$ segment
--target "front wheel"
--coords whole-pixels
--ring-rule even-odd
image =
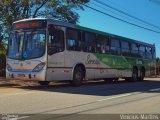
[[[84,72],[82,68],[80,67],[76,67],[74,71],[73,77],[73,81],[72,79],[71,84],[74,86],[80,86],[82,83],[84,76]]]

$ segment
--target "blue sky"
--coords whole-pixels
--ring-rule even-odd
[[[91,28],[110,33],[122,36],[140,41],[145,42],[156,45],[156,56],[160,58],[160,33],[156,33],[136,27],[107,16],[97,12],[88,8],[84,7],[86,11],[78,11],[78,12],[80,16],[79,23],[78,22],[79,25]],[[125,12],[131,15],[141,19],[155,25],[160,27],[160,0],[98,0],[105,3]],[[156,28],[152,26],[147,25],[139,21],[135,20],[115,11],[114,10],[100,4],[99,4],[93,0],[90,0],[90,2],[88,5],[93,7],[104,12],[115,16],[122,19],[147,28],[155,30],[160,32],[160,28]]]

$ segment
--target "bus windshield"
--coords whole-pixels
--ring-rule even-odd
[[[30,59],[38,58],[43,56],[45,52],[45,37],[46,39],[45,31],[41,30],[37,31],[33,30],[33,31],[26,32],[28,31],[22,32],[16,32],[18,31],[10,33],[8,49],[8,58],[15,59],[23,60]]]

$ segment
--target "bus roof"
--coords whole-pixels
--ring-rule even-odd
[[[28,21],[33,20],[45,20],[49,22],[47,23],[55,23],[53,24],[58,25],[68,27],[74,28],[85,31],[91,32],[93,33],[102,35],[112,37],[114,38],[123,40],[127,41],[131,42],[130,41],[134,42],[138,44],[142,44],[147,46],[156,47],[154,46],[156,45],[147,43],[132,39],[125,37],[124,37],[117,35],[105,32],[104,32],[97,30],[85,27],[75,24],[67,23],[68,22],[59,21],[54,19],[48,18],[32,18],[28,19],[25,19],[13,22],[13,24],[15,23]]]

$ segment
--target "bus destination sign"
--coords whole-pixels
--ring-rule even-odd
[[[34,27],[40,27],[42,25],[38,23],[40,22],[31,22],[27,23],[22,23],[16,24],[15,28],[16,26],[16,29],[20,29]]]
[[[42,20],[44,21],[40,20],[36,21],[35,20],[33,21],[27,21],[23,22],[15,23],[14,27],[11,29],[29,29],[38,28],[42,28],[46,27],[46,21]]]

